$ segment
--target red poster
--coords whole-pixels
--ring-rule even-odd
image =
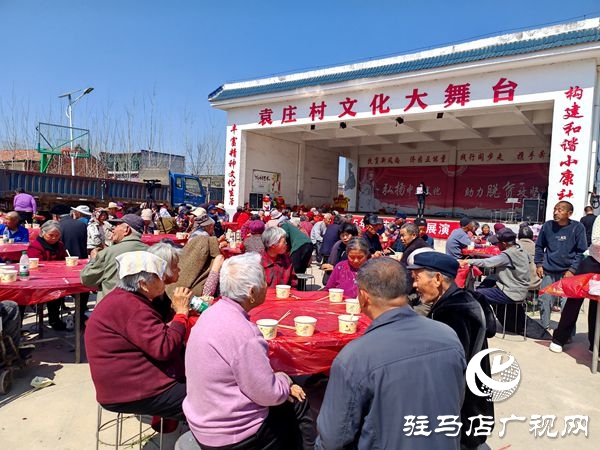
[[[510,198],[537,198],[547,191],[549,163],[531,163],[527,164],[476,165],[455,166],[361,168],[359,172],[358,212],[369,212],[384,209],[390,212],[400,209],[410,213],[416,211],[417,203],[415,188],[420,182],[424,182],[429,192],[426,202],[425,215],[442,215],[455,216],[460,213],[484,217],[492,209],[510,210],[512,205],[505,203]]]

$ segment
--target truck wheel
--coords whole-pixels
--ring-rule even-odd
[[[11,371],[6,369],[7,370],[3,370],[0,374],[0,395],[3,395],[9,392],[10,389],[12,384],[12,380]]]

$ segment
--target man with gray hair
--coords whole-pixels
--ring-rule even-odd
[[[460,446],[458,430],[448,433],[432,433],[428,436],[415,434],[415,416],[426,416],[430,424],[437,423],[439,415],[448,415],[458,419],[465,389],[464,373],[466,366],[463,348],[455,333],[446,325],[429,320],[416,314],[407,303],[408,284],[406,271],[400,263],[390,258],[377,258],[369,261],[359,269],[356,280],[358,287],[358,298],[362,312],[373,320],[363,335],[345,346],[333,362],[330,378],[317,422],[318,436],[315,449],[372,448],[427,450],[434,448],[459,450]]]

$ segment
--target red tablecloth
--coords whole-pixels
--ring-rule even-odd
[[[157,235],[151,234],[143,234],[141,238],[142,242],[148,245],[152,245],[157,243],[161,241],[161,240],[165,238],[173,240],[175,243],[185,245],[187,242],[187,238],[183,239],[178,239],[175,234],[161,234]]]
[[[21,256],[22,252],[27,250],[29,245],[28,243],[21,243],[17,244],[0,244],[0,257],[5,261],[18,262]]]
[[[329,303],[327,291],[313,291],[305,292],[292,290],[292,294],[300,299],[291,298],[284,300],[276,299],[275,289],[269,289],[265,303],[251,310],[250,317],[253,322],[259,319],[267,318],[278,319],[291,309],[291,314],[280,324],[294,327],[294,317],[302,315],[312,316],[317,319],[316,330],[314,335],[310,337],[301,337],[296,335],[294,330],[279,327],[277,338],[268,341],[270,362],[274,370],[281,371],[291,375],[298,375],[328,372],[335,357],[346,344],[362,335],[371,322],[369,318],[361,314],[359,318],[357,334],[343,334],[338,331],[338,315],[345,314],[345,303]]]
[[[236,222],[222,222],[222,224],[221,224],[224,230],[230,229],[233,231],[237,231],[240,227],[238,223]]]
[[[30,228],[28,229],[29,233],[29,238],[30,242],[34,240],[38,237],[40,230],[39,226],[38,228]]]
[[[40,262],[40,267],[36,269],[31,269],[29,279],[25,281],[18,280],[10,283],[0,283],[0,300],[12,300],[21,305],[26,305],[42,303],[60,298],[66,296],[95,290],[95,288],[90,288],[82,284],[80,278],[80,273],[87,260],[79,260],[79,265],[72,267],[66,267],[65,261],[44,261]]]
[[[497,247],[493,245],[479,248],[474,248],[473,250],[465,249],[461,250],[462,255],[474,258],[486,258],[499,255],[502,251]]]

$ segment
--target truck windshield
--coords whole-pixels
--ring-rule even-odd
[[[186,193],[192,195],[200,196],[201,194],[201,190],[200,185],[197,179],[191,178],[186,178],[185,181]]]

